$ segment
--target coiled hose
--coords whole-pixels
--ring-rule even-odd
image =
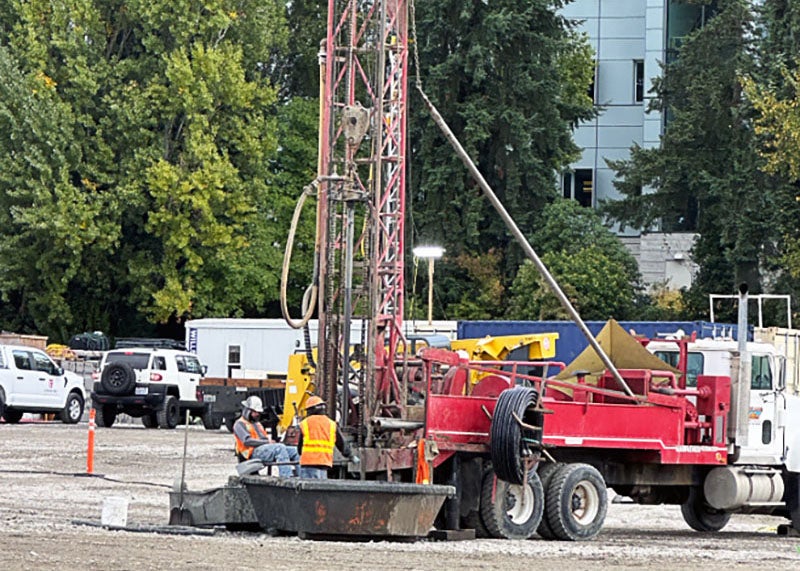
[[[542,433],[541,428],[534,430],[521,426],[514,415],[527,425],[541,427],[543,420],[543,414],[535,409],[539,393],[534,388],[516,387],[501,392],[493,415],[491,427],[491,460],[497,477],[509,483],[522,485],[525,474],[525,458],[530,457],[537,444],[541,443]]]

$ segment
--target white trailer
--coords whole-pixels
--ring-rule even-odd
[[[260,379],[286,375],[289,355],[306,350],[305,334],[302,329],[293,329],[282,319],[262,319],[209,318],[186,321],[186,347],[188,351],[195,353],[208,368],[207,377]],[[457,321],[416,321],[405,324],[407,335],[443,335],[455,340]],[[309,335],[312,348],[317,345],[318,321],[312,319],[309,323]],[[361,322],[354,322],[351,337],[351,344],[360,344],[361,332]]]

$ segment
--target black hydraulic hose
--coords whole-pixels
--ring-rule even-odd
[[[307,322],[303,327],[305,346],[305,351],[307,359],[309,364],[312,368],[316,369],[316,363],[313,354],[311,343],[310,329]]]
[[[539,394],[534,388],[517,387],[503,391],[500,395],[494,411],[491,427],[491,455],[493,467],[498,478],[513,484],[523,484],[525,477],[525,458],[532,454],[528,440],[541,441],[542,434],[541,425],[543,420],[541,412],[535,412],[533,421],[538,428],[534,430],[521,426],[517,419],[530,423],[531,419],[527,414],[528,410],[535,409]]]

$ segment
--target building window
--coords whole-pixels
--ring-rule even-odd
[[[591,208],[593,205],[592,197],[593,193],[593,171],[590,169],[576,169],[574,175],[574,199],[582,206]]]
[[[573,176],[571,172],[566,172],[562,174],[562,188],[563,198],[568,199],[572,199],[572,194]]]
[[[634,60],[634,99],[635,103],[640,103],[644,101],[644,60]]]
[[[564,199],[572,199],[577,201],[582,206],[591,208],[593,205],[592,194],[593,196],[593,171],[590,169],[577,169],[573,172],[567,172],[562,174],[562,191]]]
[[[591,99],[593,103],[597,103],[597,91],[596,87],[598,78],[598,66],[596,61],[593,62],[594,70],[593,76],[587,90],[587,96]]]

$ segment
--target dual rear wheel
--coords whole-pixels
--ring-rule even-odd
[[[607,488],[601,473],[593,466],[583,463],[557,464],[539,464],[539,469],[525,472],[530,461],[537,459],[541,451],[543,416],[537,406],[538,394],[534,388],[516,387],[501,392],[495,407],[491,428],[491,453],[493,469],[483,480],[480,511],[482,522],[490,536],[513,539],[528,538],[538,531],[543,538],[574,541],[590,539],[598,534],[604,522],[608,505]]]
[[[547,463],[530,472],[524,484],[513,484],[500,479],[492,470],[484,476],[481,493],[479,526],[474,526],[481,532],[491,537],[509,539],[527,539],[538,533],[543,539],[576,541],[592,539],[598,534],[604,522],[608,506],[607,488],[601,474],[593,466],[581,463],[567,464]]]

